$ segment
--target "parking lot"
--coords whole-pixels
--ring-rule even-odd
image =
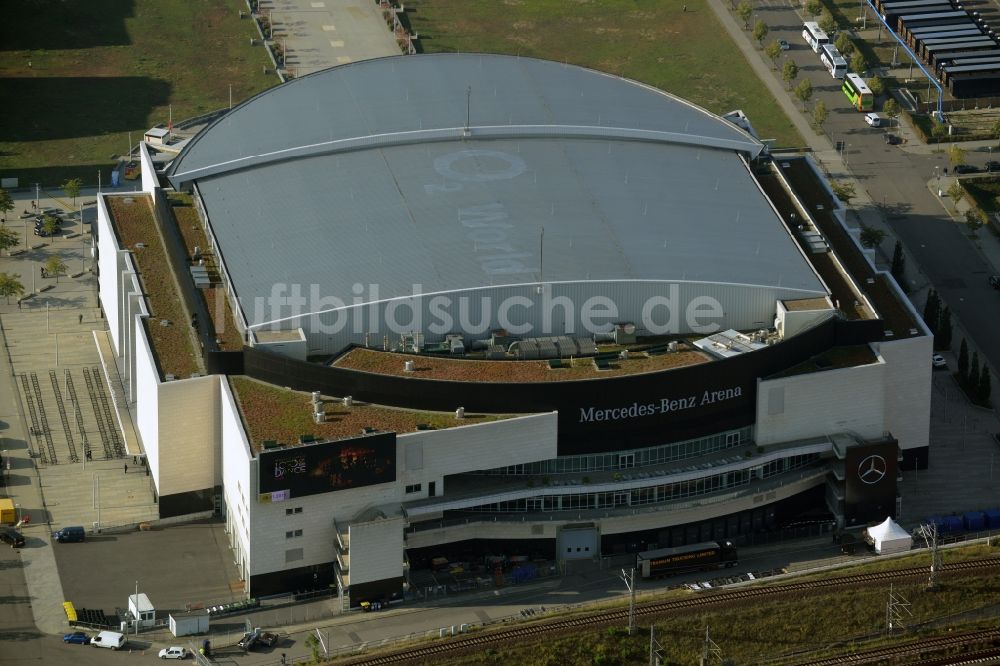
[[[127,607],[128,596],[135,593],[137,584],[140,593],[145,593],[156,608],[158,618],[166,619],[168,612],[186,610],[188,604],[220,604],[239,600],[242,588],[227,543],[223,522],[199,522],[146,531],[89,536],[83,543],[52,543],[65,597],[78,608],[101,609],[111,615],[116,607]]]

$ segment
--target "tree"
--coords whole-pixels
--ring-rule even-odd
[[[963,164],[966,158],[966,151],[956,144],[952,144],[948,150],[948,155],[949,161],[952,166]]]
[[[991,129],[991,133],[992,137],[996,139],[1000,139],[1000,118],[994,122]]]
[[[984,223],[983,218],[978,209],[974,208],[970,208],[965,212],[966,224],[971,232],[976,232]]]
[[[905,259],[901,242],[898,239],[895,243],[894,248],[891,265],[891,274],[900,286],[905,289]]]
[[[969,367],[969,361],[968,346],[966,341],[963,337],[960,347],[960,350],[958,362],[958,371],[959,377],[963,377],[967,376]]]
[[[931,289],[928,294],[923,314],[924,321],[931,333],[936,336],[937,326],[939,322],[940,312],[940,302],[935,290]]]
[[[849,205],[851,200],[856,196],[855,188],[853,183],[848,181],[831,181],[830,186],[835,196],[846,205]]]
[[[766,38],[769,31],[767,24],[759,19],[754,26],[752,34],[753,38],[757,41],[759,46],[762,46],[765,38]]]
[[[952,341],[952,332],[951,312],[949,307],[945,306],[941,313],[935,337],[935,348],[939,350],[950,350]]]
[[[980,375],[978,390],[980,401],[985,404],[989,404],[991,395],[991,377],[988,365],[984,363]]]
[[[795,96],[805,105],[812,96],[813,92],[811,82],[807,79],[803,79],[796,87],[794,91]]]
[[[807,0],[805,5],[805,9],[807,13],[811,16],[817,16],[823,11],[823,6],[820,0]]]
[[[59,275],[63,274],[67,271],[68,267],[63,260],[59,256],[55,255],[48,258],[45,264],[45,269],[48,275],[55,277],[57,284]]]
[[[75,201],[80,194],[82,183],[81,179],[77,178],[73,178],[68,180],[61,186],[65,195],[73,200],[73,207],[76,207]]]
[[[48,214],[43,216],[43,222],[42,226],[44,231],[50,236],[54,235],[60,226],[59,221],[56,217]]]
[[[861,52],[856,52],[851,56],[850,63],[851,69],[861,75],[868,71],[868,64],[866,59]]]
[[[813,119],[818,128],[822,128],[823,125],[828,117],[829,113],[824,103],[821,99],[815,105],[813,109]]]
[[[876,76],[867,80],[867,85],[872,92],[874,97],[881,97],[885,92],[885,84],[882,78]]]
[[[931,136],[937,139],[941,139],[949,135],[947,126],[936,118],[932,116],[932,123]]]
[[[738,6],[736,10],[738,15],[742,20],[744,25],[744,29],[749,29],[749,20],[753,13],[753,5],[747,0],[743,0]]]
[[[9,192],[4,189],[0,189],[0,213],[2,213],[4,223],[6,220],[6,214],[14,209],[15,205]]]
[[[885,232],[881,230],[862,224],[860,235],[860,242],[863,247],[868,248],[874,248],[881,244],[885,236]]]
[[[20,275],[6,272],[0,272],[0,295],[7,297],[7,303],[9,304],[11,295],[19,298],[24,292],[24,285],[19,281]]]
[[[962,377],[962,380],[968,389],[972,390],[978,387],[981,374],[978,352],[974,351],[973,353],[968,376]]]
[[[837,28],[837,24],[832,14],[828,9],[824,9],[818,22],[819,28],[825,32],[830,33],[834,33]]]
[[[899,104],[893,99],[887,99],[883,106],[883,111],[887,117],[893,120],[899,116],[901,111]],[[882,79],[874,79],[879,81]]]
[[[782,71],[782,77],[788,87],[791,88],[793,81],[798,77],[798,65],[791,59],[785,61]]]
[[[835,46],[845,58],[850,56],[851,53],[854,49],[854,45],[847,33],[845,32],[839,34],[835,41]]]
[[[960,182],[956,180],[948,187],[947,194],[956,204],[960,201],[964,194],[964,189]]]
[[[824,123],[826,122],[826,119],[830,117],[830,112],[826,110],[826,104],[823,103],[823,100],[819,100],[813,108],[813,121],[817,127],[822,128]]]
[[[781,46],[777,41],[773,41],[764,49],[765,55],[767,55],[772,62],[772,68],[777,69],[776,63],[782,52]]]
[[[0,225],[0,252],[7,250],[9,254],[10,249],[19,245],[20,241],[20,237],[18,233],[4,225]]]

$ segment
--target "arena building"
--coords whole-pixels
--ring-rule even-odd
[[[341,66],[286,83],[244,102],[199,134],[170,165],[161,184],[143,147],[143,194],[100,196],[97,236],[100,295],[164,515],[222,512],[249,596],[337,585],[346,603],[402,596],[411,569],[443,558],[473,562],[492,556],[542,556],[562,561],[709,540],[735,540],[826,511],[844,528],[896,514],[897,469],[927,466],[931,336],[891,277],[877,269],[844,222],[845,211],[806,157],[772,158],[739,113],[725,119],[643,84],[569,65],[507,56],[442,54],[387,58]]]

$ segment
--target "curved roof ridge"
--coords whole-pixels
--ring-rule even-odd
[[[262,92],[230,110],[191,140],[167,171],[175,186],[212,166],[252,162],[257,156],[350,139],[434,130],[474,127],[543,126],[616,127],[625,130],[657,132],[724,142],[725,147],[757,155],[764,145],[737,126],[696,105],[646,84],[575,65],[518,56],[483,54],[424,54],[412,56],[394,56],[351,63],[316,72]]]

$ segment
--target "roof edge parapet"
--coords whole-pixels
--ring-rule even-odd
[[[703,148],[745,152],[755,159],[763,150],[765,145],[749,140],[744,141],[676,132],[617,127],[577,125],[501,125],[493,126],[457,127],[414,130],[353,137],[293,147],[271,152],[252,155],[168,175],[175,188],[193,180],[283,161],[362,150],[424,143],[469,140],[533,139],[586,139],[648,142],[692,146]]]

